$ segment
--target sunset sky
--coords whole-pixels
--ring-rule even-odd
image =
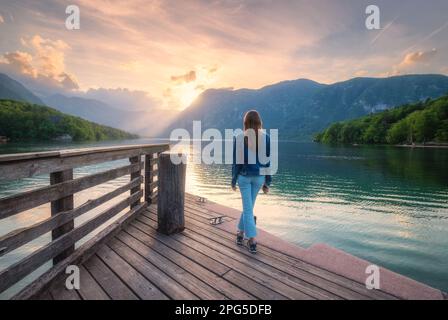
[[[40,93],[60,92],[70,95],[82,95],[98,97],[109,92],[132,95],[154,105],[179,109],[186,108],[204,89],[225,87],[242,88],[257,88],[283,80],[305,78],[325,83],[331,83],[359,76],[381,77],[409,73],[448,73],[448,0],[392,0],[382,1],[334,0],[284,1],[280,0],[174,1],[50,0],[0,0],[0,72],[5,72]],[[379,5],[381,12],[381,30],[367,30],[365,26],[365,7],[370,4]],[[65,7],[70,4],[78,5],[81,12],[81,30],[66,30],[65,25]]]

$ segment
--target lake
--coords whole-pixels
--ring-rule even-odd
[[[404,148],[380,146],[356,146],[345,147],[283,141],[279,143],[279,172],[274,178],[270,195],[259,194],[255,210],[258,226],[284,239],[303,247],[322,242],[340,249],[442,290],[448,291],[448,149],[422,148]],[[187,168],[187,191],[231,207],[242,208],[239,193],[230,190],[230,165],[197,165],[190,162]],[[0,145],[0,153],[7,153],[114,144],[153,143],[157,140],[141,139],[140,140],[91,144],[12,144]],[[29,225],[49,216],[49,205],[4,220],[0,225],[0,236],[18,227]],[[0,181],[0,197],[48,184],[48,175],[17,181]],[[0,268],[3,268],[44,244],[50,239],[48,234],[0,259]],[[106,192],[129,181],[127,176],[85,192],[75,197],[75,204],[79,205],[88,199]],[[126,164],[124,160],[101,165],[85,167],[75,170],[75,177]]]

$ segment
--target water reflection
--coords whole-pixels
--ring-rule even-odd
[[[279,142],[279,171],[273,180],[272,194],[266,195],[260,194],[255,211],[261,227],[279,236],[302,246],[308,246],[320,242],[324,242],[439,288],[448,289],[448,254],[446,250],[448,243],[447,233],[448,229],[448,149],[414,149],[387,147],[334,147],[308,143]],[[239,194],[230,191],[230,165],[194,165],[190,163],[188,167],[188,190],[205,196],[217,202],[241,209]]]
[[[273,179],[272,192],[268,195],[259,194],[255,211],[258,219],[259,226],[287,240],[306,247],[319,242],[323,242],[379,264],[428,284],[448,291],[448,254],[446,249],[448,245],[448,149],[415,149],[384,147],[334,147],[308,143],[279,142],[279,172]],[[190,161],[187,167],[187,191],[198,194],[225,205],[241,209],[241,200],[238,192],[232,192],[230,188],[230,165],[197,165]],[[18,227],[32,224],[49,216],[49,206],[45,205],[7,219],[0,226],[0,236]],[[49,184],[47,175],[18,181],[0,182],[0,197]],[[129,177],[122,177],[111,182],[82,192],[74,197],[77,205],[129,182]],[[7,266],[29,252],[47,243],[51,237],[46,235],[0,259],[0,268]],[[76,177],[127,164],[126,159],[109,163],[81,168],[75,170]],[[22,151],[41,150],[43,145],[22,147]],[[98,212],[93,212],[76,220],[77,225]],[[58,149],[61,145],[47,145],[46,149]],[[148,143],[160,141],[144,140],[131,143]],[[0,152],[6,153],[4,148]]]

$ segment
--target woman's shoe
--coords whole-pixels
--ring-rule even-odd
[[[248,249],[250,253],[255,254],[257,253],[257,243],[252,241],[248,241],[247,244]]]
[[[242,234],[238,233],[236,239],[236,244],[239,246],[243,246],[244,236]]]

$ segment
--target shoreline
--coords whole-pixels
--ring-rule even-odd
[[[346,144],[353,147],[368,146],[388,147],[414,148],[433,148],[448,149],[448,144],[425,144],[427,145],[421,144],[408,145],[406,144],[361,144],[354,143],[350,144]],[[319,143],[321,142],[317,142],[315,143]]]
[[[448,144],[440,144],[442,145],[435,144],[426,144],[428,145],[420,144],[417,144],[413,145],[395,145],[393,146],[399,147],[416,148],[435,148],[448,149]]]

